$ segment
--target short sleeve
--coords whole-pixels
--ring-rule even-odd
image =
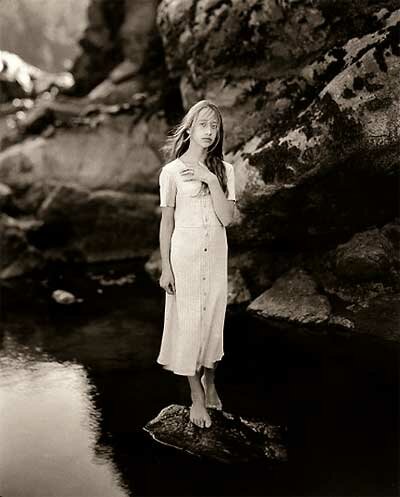
[[[236,201],[235,184],[235,178],[234,169],[232,165],[228,163],[227,163],[226,167],[227,181],[227,199]]]
[[[170,207],[175,207],[176,189],[176,185],[175,180],[172,173],[166,170],[164,166],[161,171],[159,176],[160,196],[160,206],[163,207],[169,206]]]

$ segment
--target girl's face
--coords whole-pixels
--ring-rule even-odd
[[[214,142],[217,136],[219,124],[218,119],[214,111],[210,108],[202,108],[199,112],[192,125],[191,128],[190,138],[198,145],[203,148],[207,148],[211,146]]]

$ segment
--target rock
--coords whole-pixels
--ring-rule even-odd
[[[0,103],[11,101],[16,98],[24,98],[37,95],[48,90],[53,86],[60,88],[67,89],[71,87],[73,81],[70,75],[66,73],[53,74],[42,70],[26,62],[16,54],[5,51],[0,51]]]
[[[395,253],[398,259],[400,256],[400,224],[398,219],[396,222],[389,223],[385,225],[382,229],[382,234],[392,243]]]
[[[244,279],[241,272],[240,268],[237,267],[235,268],[230,267],[228,271],[228,305],[237,304],[241,304],[249,302],[251,299],[251,295],[247,287]]]
[[[62,220],[73,218],[78,222],[78,216],[82,214],[90,219],[90,215],[85,208],[87,205],[90,194],[90,190],[72,183],[67,184],[60,184],[54,187],[52,191],[42,203],[37,213],[38,218],[42,220],[46,223],[53,223]]]
[[[355,326],[354,322],[349,319],[342,316],[331,316],[329,320],[329,325],[331,325],[336,328],[341,329],[348,330],[346,331],[353,330],[354,330]]]
[[[334,51],[352,37],[360,38],[367,33],[378,30],[388,17],[383,15],[371,22],[372,14],[380,9],[375,5],[354,6],[352,0],[345,0],[338,6],[329,6],[325,3],[299,2],[244,2],[240,0],[229,2],[215,2],[207,0],[163,0],[159,7],[157,20],[164,46],[167,67],[172,78],[180,78],[182,98],[186,109],[200,98],[209,98],[218,102],[226,119],[227,143],[229,149],[238,147],[262,131],[274,132],[286,118],[291,120],[294,114],[305,108],[313,95],[317,95],[335,71],[339,72],[343,65],[329,56],[324,76],[320,75],[314,65],[308,72],[305,68],[330,50]],[[386,4],[390,11],[396,8],[395,2],[387,0]]]
[[[48,250],[59,247],[67,253],[80,254],[81,259],[89,262],[131,258],[148,256],[157,244],[158,220],[156,209],[158,202],[158,195],[142,193],[135,193],[131,194],[109,190],[100,190],[92,193],[78,185],[69,184],[56,187],[42,205],[38,212],[38,216],[44,223],[43,227],[35,233],[34,241],[36,246]]]
[[[140,71],[148,62],[148,59],[151,55],[152,46],[155,38],[158,39],[159,35],[156,28],[156,13],[159,0],[148,0],[144,2],[141,0],[132,0],[125,4],[124,16],[124,20],[119,33],[125,60],[129,60],[132,69],[136,67],[136,72]],[[126,62],[125,70],[129,67]]]
[[[258,148],[247,155],[250,167],[258,169],[263,182],[251,183],[241,191],[238,204],[241,214],[242,236],[250,240],[268,242],[271,237],[303,243],[306,239],[313,243],[333,241],[375,224],[380,224],[397,215],[397,184],[398,170],[395,150],[398,146],[400,124],[397,106],[399,86],[392,83],[399,78],[400,62],[393,40],[400,13],[396,11],[386,18],[380,31],[347,41],[340,50],[334,51],[337,71],[308,107],[297,114],[296,125],[290,128],[278,127],[272,140],[270,130],[260,137]]]
[[[0,209],[3,209],[5,205],[9,202],[10,199],[12,194],[12,190],[6,185],[2,183],[0,183]]]
[[[91,101],[104,103],[108,105],[112,105],[127,102],[129,102],[134,95],[143,91],[143,85],[136,79],[121,82],[117,84],[109,79],[106,79],[97,86],[89,93],[88,97]]]
[[[225,463],[247,462],[265,459],[272,462],[284,462],[287,458],[287,452],[284,442],[284,429],[278,426],[273,426],[263,422],[246,420],[223,411],[209,410],[213,425],[207,429],[201,429],[192,424],[189,419],[189,408],[178,405],[170,405],[162,410],[157,417],[146,424],[144,428],[156,441],[185,451],[193,455],[207,457]]]
[[[98,0],[90,2],[87,12],[87,26],[79,43],[81,48],[81,52],[75,60],[71,71],[74,77],[75,83],[73,90],[74,95],[85,95],[107,77],[110,71],[121,63],[124,59],[121,44],[117,37],[118,31],[121,27],[125,17],[124,6],[124,0]]]
[[[336,270],[339,276],[345,279],[359,282],[371,280],[386,280],[390,278],[390,273],[393,263],[394,255],[393,246],[383,234],[377,229],[375,229],[356,234],[346,243],[338,246],[336,252]]]
[[[136,64],[130,60],[126,59],[120,64],[111,71],[108,78],[113,83],[117,85],[122,82],[126,80],[131,79],[138,71],[140,65]]]
[[[331,308],[329,301],[326,297],[318,293],[315,281],[302,269],[294,268],[278,279],[269,290],[266,291],[258,297],[248,306],[247,310],[273,323],[277,323],[281,322],[289,324],[306,325],[318,325],[327,322],[330,316]]]
[[[23,275],[35,270],[43,267],[43,257],[41,253],[28,243],[26,232],[37,223],[33,220],[19,221],[1,213],[0,218],[1,259],[0,257],[0,279],[7,279]]]
[[[52,297],[57,303],[65,305],[70,305],[68,304],[76,303],[78,300],[73,294],[67,291],[59,289],[52,292]]]
[[[75,183],[91,190],[108,189],[131,192],[138,191],[152,192],[158,188],[158,176],[161,160],[158,150],[165,136],[166,125],[163,119],[155,115],[135,123],[129,116],[106,117],[103,124],[94,129],[67,129],[60,131],[50,139],[39,138],[31,139],[10,147],[0,154],[0,181],[19,191],[25,190],[33,184],[56,182]]]

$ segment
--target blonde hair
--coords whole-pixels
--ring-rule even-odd
[[[207,100],[201,100],[191,107],[178,125],[173,128],[167,139],[165,144],[162,149],[166,160],[170,161],[180,157],[188,149],[190,140],[189,131],[192,125],[197,118],[200,111],[207,108],[212,110],[215,114],[218,122],[217,137],[208,149],[205,163],[209,170],[216,175],[225,194],[227,194],[227,180],[225,167],[223,163],[223,140],[224,136],[222,116],[220,111],[215,104]],[[207,185],[203,183],[201,188],[199,194],[205,193],[208,189]]]

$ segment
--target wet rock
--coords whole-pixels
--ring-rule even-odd
[[[284,462],[287,458],[287,452],[284,442],[284,428],[257,421],[250,421],[223,411],[209,410],[213,425],[208,429],[201,429],[192,424],[189,419],[189,408],[178,405],[170,405],[162,410],[157,417],[147,423],[144,428],[156,441],[185,451],[193,455],[202,456],[226,463],[246,462],[260,460],[267,460],[273,462]]]
[[[331,312],[331,308],[328,298],[319,294],[316,283],[311,276],[301,269],[294,268],[282,276],[274,283],[270,289],[266,291],[258,297],[248,306],[247,310],[273,323],[287,323],[301,325],[317,325],[328,322]]]
[[[59,289],[52,292],[52,297],[57,303],[65,305],[69,305],[75,303],[79,300],[73,294],[69,292],[64,290]]]
[[[338,275],[345,279],[359,282],[371,280],[381,280],[389,279],[392,266],[393,266],[394,254],[393,246],[383,234],[377,229],[355,234],[347,243],[338,246],[336,252],[336,270]]]

